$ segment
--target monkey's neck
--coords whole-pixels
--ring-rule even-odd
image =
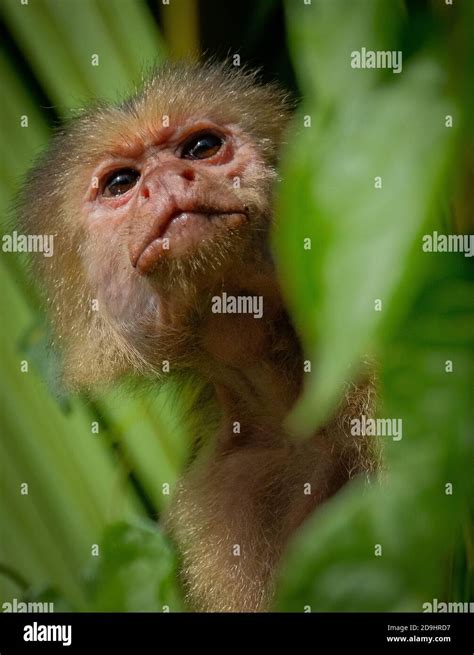
[[[160,350],[156,352],[156,341],[151,339],[141,343],[143,350],[159,368],[160,360],[171,359],[181,371],[192,369],[206,381],[213,384],[224,422],[228,429],[237,423],[251,434],[282,433],[282,423],[299,395],[303,379],[303,359],[300,343],[286,311],[271,259],[257,256],[253,261],[234,262],[214,278],[202,276],[176,291],[171,288],[161,289],[159,319],[167,326],[165,330],[160,328]]]
[[[249,286],[247,279],[245,288],[235,284],[227,288],[224,299],[244,297],[259,297],[263,312],[261,318],[251,313],[210,313],[203,317],[200,329],[200,351],[202,355],[198,367],[201,373],[214,384],[217,398],[222,410],[223,420],[231,427],[237,422],[243,430],[270,432],[278,428],[294,403],[301,389],[303,372],[301,347],[294,329],[283,306],[280,291],[272,279],[268,284]]]

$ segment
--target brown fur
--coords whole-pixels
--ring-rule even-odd
[[[306,443],[294,444],[283,425],[301,390],[303,377],[301,345],[285,310],[269,249],[269,232],[272,221],[272,197],[278,151],[291,112],[286,95],[273,85],[259,85],[254,74],[219,65],[167,66],[157,70],[131,99],[116,106],[100,105],[79,115],[56,134],[50,147],[29,175],[18,209],[25,232],[56,235],[55,256],[50,260],[38,256],[35,262],[47,288],[47,300],[55,327],[55,342],[64,354],[66,380],[73,386],[92,387],[130,373],[160,379],[162,361],[169,360],[172,375],[195,376],[213,388],[221,419],[214,443],[204,448],[178,486],[167,523],[182,555],[184,581],[191,607],[204,610],[233,611],[267,609],[271,603],[275,568],[287,540],[306,516],[354,475],[372,470],[374,463],[368,445],[349,436],[348,420],[369,411],[373,396],[370,383],[348,392],[333,420]],[[235,172],[230,164],[219,169],[200,168],[194,190],[196,206],[214,206],[239,202],[248,210],[249,221],[243,226],[217,229],[215,236],[184,256],[161,260],[153,274],[144,278],[131,268],[126,243],[147,226],[146,216],[138,213],[123,223],[92,219],[85,198],[96,163],[127,146],[139,154],[167,135],[161,124],[165,114],[173,126],[209,120],[226,128],[239,145],[241,187],[236,191],[228,184]],[[215,315],[210,312],[210,298],[224,290],[230,294],[261,295],[266,309],[262,321],[247,315]],[[98,299],[100,311],[92,311],[91,300]],[[311,483],[312,495],[303,494],[305,483]]]

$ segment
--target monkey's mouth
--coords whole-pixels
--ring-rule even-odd
[[[164,226],[162,224],[158,235],[154,231],[132,263],[138,272],[143,275],[151,273],[160,259],[164,257],[178,257],[199,246],[199,244],[212,238],[220,232],[238,227],[248,219],[247,215],[243,210],[227,211],[177,211],[170,215],[169,219]]]

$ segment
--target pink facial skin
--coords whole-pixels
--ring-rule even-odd
[[[251,230],[263,231],[262,218],[255,209],[255,180],[270,176],[268,169],[252,140],[236,125],[218,125],[208,120],[187,119],[171,128],[161,128],[127,141],[117,138],[117,145],[104,155],[91,169],[90,184],[82,204],[83,225],[89,236],[84,257],[84,267],[98,297],[107,308],[109,316],[117,323],[133,326],[133,334],[137,333],[141,324],[158,335],[162,325],[176,314],[182,314],[186,299],[176,293],[165,293],[163,288],[168,269],[177,264],[197,261],[205,249],[232,248],[232,239],[249,239]],[[213,147],[200,149],[200,159],[188,156],[189,146],[208,134],[221,141]],[[221,284],[222,272],[213,264],[203,268],[203,280],[196,283],[211,288],[213,283]],[[237,281],[242,277],[239,270],[242,264],[240,256],[227,264]],[[121,185],[116,194],[110,184],[121,171],[125,171],[126,184]],[[247,282],[255,274],[246,267]]]

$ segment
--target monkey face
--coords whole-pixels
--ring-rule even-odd
[[[98,298],[110,317],[127,335],[128,342],[140,342],[140,352],[147,346],[143,333],[163,335],[176,315],[192,320],[189,308],[206,305],[205,297],[216,288],[234,283],[244,269],[247,279],[256,270],[261,269],[261,260],[267,251],[273,171],[263,159],[254,141],[237,125],[217,122],[201,116],[190,115],[175,120],[174,126],[162,127],[141,120],[142,130],[119,124],[115,134],[109,131],[107,151],[99,153],[90,168],[88,191],[83,201],[80,222],[86,237],[82,255],[83,267]]]
[[[228,251],[234,238],[236,243],[234,251],[242,256],[242,244],[246,231],[268,230],[269,202],[268,184],[261,185],[263,179],[271,177],[251,140],[236,126],[218,125],[212,121],[191,117],[170,128],[151,129],[149,133],[125,140],[119,133],[115,147],[103,155],[92,171],[90,188],[83,206],[83,222],[85,230],[90,233],[92,244],[110,246],[112,234],[116,235],[114,252],[122,258],[122,265],[128,266],[130,276],[136,273],[159,285],[165,283],[177,262],[195,275],[200,270],[205,274],[205,260],[210,251],[217,251],[225,247],[227,264],[235,265]],[[216,257],[211,257],[207,273],[208,279],[216,268]],[[255,194],[256,181],[260,181],[257,198]]]
[[[215,239],[248,220],[248,209],[241,198],[231,190],[232,180],[240,180],[248,154],[234,132],[221,129],[212,124],[197,126],[174,130],[143,148],[141,156],[129,157],[126,148],[122,150],[123,161],[102,162],[96,174],[100,181],[98,190],[93,195],[91,212],[106,220],[120,216],[123,222],[128,222],[127,248],[131,265],[141,276],[152,273],[161,259],[192,256],[202,243],[210,239]]]

